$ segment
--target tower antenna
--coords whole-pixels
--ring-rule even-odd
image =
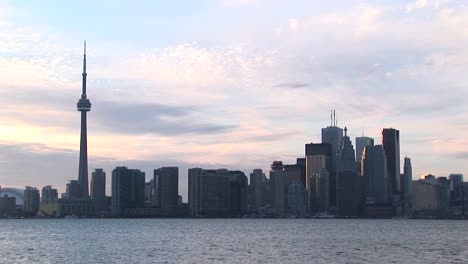
[[[331,121],[330,125],[333,126],[333,110],[331,110],[330,117],[330,123]]]

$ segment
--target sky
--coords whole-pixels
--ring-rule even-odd
[[[468,174],[468,138],[465,132],[468,128],[468,7],[466,1],[432,0],[403,1],[225,0],[135,1],[0,1],[0,175],[0,186],[56,186],[62,193],[68,180],[77,179],[80,119],[76,107],[81,91],[83,40],[87,41],[88,96],[93,106],[88,115],[88,148],[90,169],[105,168],[109,195],[112,169],[118,166],[142,169],[150,180],[153,169],[165,166],[180,166],[180,192],[186,201],[188,167],[240,169],[248,175],[255,167],[267,170],[274,159],[293,164],[296,158],[304,156],[304,143],[320,143],[321,128],[330,125],[330,110],[335,108],[339,127],[346,126],[354,145],[355,136],[367,135],[381,143],[381,128],[393,127],[400,130],[401,158],[411,157],[414,179],[427,172],[442,177],[454,172]]]

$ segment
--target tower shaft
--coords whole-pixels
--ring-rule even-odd
[[[91,104],[88,98],[87,100],[86,87],[86,79],[87,75],[86,70],[86,43],[85,41],[84,48],[83,70],[82,77],[82,93],[80,98],[77,104],[77,110],[81,112],[81,123],[80,146],[79,167],[78,176],[78,180],[80,184],[81,194],[80,192],[80,197],[85,198],[89,198],[88,169],[88,164],[87,141],[87,112],[91,110]]]

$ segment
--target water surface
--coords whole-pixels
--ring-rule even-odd
[[[331,219],[41,219],[24,219],[22,220],[0,220],[0,263],[250,263],[432,263],[468,263],[468,221],[416,220],[353,220]]]

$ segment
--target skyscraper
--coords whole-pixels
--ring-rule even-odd
[[[365,147],[371,145],[369,146],[374,146],[374,139],[369,137],[361,136],[363,137],[356,137],[356,160],[359,164],[360,163],[362,159],[362,155]]]
[[[339,150],[337,158],[337,171],[338,173],[344,171],[356,171],[356,167],[355,156],[354,148],[350,139],[348,135],[347,134],[347,128],[345,127],[344,129],[345,135],[342,140],[342,144]]]
[[[306,185],[305,187],[307,191],[309,208],[312,212],[316,212],[319,210],[325,210],[328,208],[330,197],[330,175],[331,167],[332,145],[327,143],[315,144],[311,143],[305,145],[306,167]]]
[[[179,167],[162,167],[154,170],[154,184],[156,200],[157,201],[156,206],[162,208],[164,212],[170,214],[174,213],[177,207],[178,193],[178,183]]]
[[[94,170],[96,171],[92,172],[91,187],[91,198],[94,200],[104,200],[105,198],[106,174],[103,170],[104,169],[96,169]]]
[[[39,208],[40,199],[39,190],[36,188],[28,186],[27,185],[24,191],[24,212],[27,214],[32,215],[36,215],[37,212]]]
[[[108,211],[108,202],[106,198],[105,192],[106,184],[106,173],[102,170],[104,169],[94,169],[96,170],[92,172],[91,185],[91,198],[93,202],[96,212]]]
[[[384,128],[382,132],[382,143],[385,152],[387,163],[388,178],[390,186],[389,187],[393,194],[397,194],[401,192],[400,171],[400,146],[399,131],[395,129],[391,128]]]
[[[84,45],[83,73],[82,74],[82,94],[77,104],[77,110],[81,112],[81,125],[80,148],[79,165],[78,180],[80,184],[80,197],[85,198],[89,197],[88,176],[88,166],[87,143],[87,112],[91,110],[91,104],[88,98],[87,100],[86,87],[86,80],[87,76],[86,69],[86,41]]]
[[[58,193],[57,189],[52,188],[52,186],[50,185],[43,187],[41,192],[42,194],[41,200],[44,201],[50,200],[54,200],[58,199]]]
[[[330,194],[330,205],[335,207],[336,203],[336,189],[337,167],[337,158],[339,150],[342,145],[343,133],[343,129],[337,126],[337,122],[335,116],[335,111],[333,111],[331,117],[331,125],[321,130],[322,143],[329,143],[332,147],[332,152],[330,157],[331,159],[331,170],[328,171],[330,176],[329,180]]]
[[[227,169],[209,170],[198,168],[192,168],[188,170],[189,184],[189,197],[188,201],[189,205],[189,215],[192,217],[206,217],[229,216],[229,188],[230,190],[229,172]]]
[[[135,169],[129,169],[126,167],[116,167],[112,172],[112,191],[111,204],[112,212],[114,216],[125,216],[125,210],[135,208],[143,208],[144,204],[145,175],[145,173],[139,170]]]
[[[403,189],[405,205],[405,212],[406,216],[411,214],[412,186],[412,169],[411,160],[409,157],[405,157],[404,160],[404,169],[402,185]]]
[[[370,145],[365,147],[361,167],[361,173],[364,177],[365,185],[365,197],[367,203],[382,204],[386,204],[390,202],[390,197],[388,185],[389,184],[387,172],[387,162],[385,153],[382,145],[378,145],[372,146]]]

